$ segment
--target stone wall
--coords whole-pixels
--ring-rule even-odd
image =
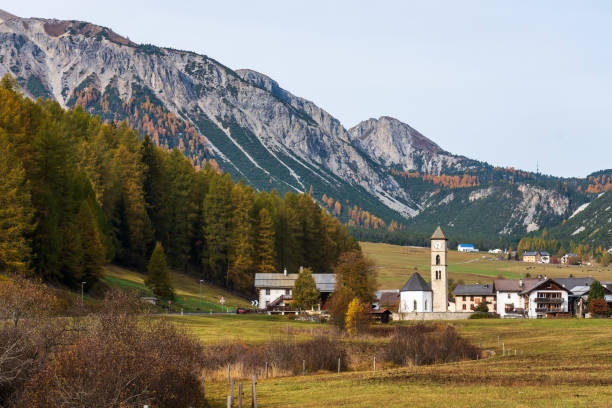
[[[423,320],[463,320],[468,319],[474,313],[470,312],[418,312],[414,313],[393,313],[392,316],[393,321],[406,320],[412,320],[416,321]]]

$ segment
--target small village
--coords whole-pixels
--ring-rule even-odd
[[[377,320],[385,322],[391,320],[454,320],[467,319],[479,312],[502,318],[565,318],[569,317],[586,318],[592,317],[588,311],[588,297],[591,286],[596,280],[591,277],[550,277],[543,275],[532,277],[528,275],[520,279],[494,279],[492,283],[457,284],[449,294],[448,287],[447,238],[439,226],[431,237],[431,279],[428,283],[418,272],[414,272],[404,286],[395,290],[380,290],[376,292],[376,300],[372,305],[371,315]],[[288,274],[286,270],[282,273],[256,273],[255,278],[255,287],[258,294],[258,310],[272,314],[294,314],[299,312],[292,307],[292,289],[299,274]],[[305,313],[321,314],[325,312],[327,300],[334,291],[336,280],[335,274],[314,274],[313,278],[321,295],[319,308]],[[522,263],[550,264],[553,259],[547,251],[527,251],[522,254]],[[604,298],[608,306],[612,306],[612,282],[600,282],[603,288]],[[555,261],[575,265],[580,263],[580,257],[570,252]],[[472,244],[459,244],[458,252],[479,252]],[[504,253],[500,248],[490,253]]]

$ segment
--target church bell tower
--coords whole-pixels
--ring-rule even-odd
[[[441,228],[438,226],[431,238],[431,287],[433,294],[433,312],[448,312],[448,294],[447,271],[447,240]]]

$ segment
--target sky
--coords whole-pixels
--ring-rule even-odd
[[[594,171],[612,168],[612,19],[612,1],[517,0],[337,1],[238,0],[210,1],[107,0],[100,2],[49,0],[22,1],[1,7],[17,16],[83,20],[106,26],[138,43],[148,43],[203,53],[234,69],[250,68],[268,75],[293,94],[311,100],[339,119],[347,129],[371,117],[392,116],[410,125],[449,152],[503,166],[567,177],[583,177]]]

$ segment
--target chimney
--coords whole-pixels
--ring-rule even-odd
[[[285,266],[283,273],[284,273],[284,276],[287,276],[287,270]]]
[[[300,266],[300,270],[299,268],[300,273],[303,272],[303,268],[304,270],[303,266]]]
[[[544,275],[544,280],[548,279],[547,278],[547,275]]]
[[[521,279],[519,279],[519,287],[522,288],[523,286],[523,280]]]

